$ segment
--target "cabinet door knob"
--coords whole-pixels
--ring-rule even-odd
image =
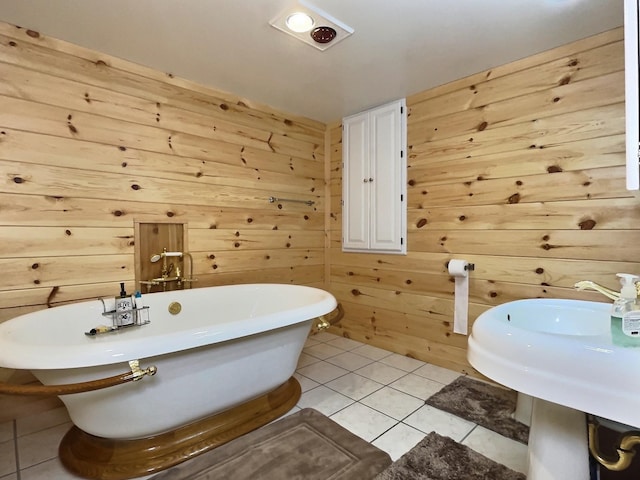
[[[368,183],[368,179],[365,178],[363,181],[364,183]]]
[[[373,182],[373,178],[369,178],[369,182]]]

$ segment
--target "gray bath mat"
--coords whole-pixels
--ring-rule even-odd
[[[247,434],[217,448],[154,476],[152,480],[217,480],[221,479],[244,480],[370,480],[390,464],[391,460],[388,454],[355,435],[320,413],[312,409],[305,409]]]
[[[375,480],[525,480],[526,476],[497,463],[448,437],[439,436],[436,432],[431,432],[413,448],[375,478]]]
[[[473,422],[511,439],[527,444],[529,431],[527,426],[515,420],[511,416],[515,409],[517,396],[516,392],[488,384],[465,376],[461,376],[434,395],[427,399],[425,403],[432,406]]]

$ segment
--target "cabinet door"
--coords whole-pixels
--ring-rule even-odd
[[[343,195],[342,199],[343,225],[343,250],[348,251],[392,253],[406,253],[406,112],[405,100],[400,100],[343,119]]]
[[[369,183],[364,181],[370,177],[369,158],[369,127],[368,114],[364,113],[346,118],[343,123],[343,209],[343,249],[367,249],[369,245]]]
[[[624,7],[625,18],[624,23],[625,34],[624,38],[625,50],[625,100],[626,122],[626,186],[628,190],[638,190],[640,186],[640,167],[639,163],[640,153],[640,132],[639,119],[640,111],[639,100],[640,96],[639,91],[639,50],[639,24],[638,20],[639,4],[638,0],[624,0]]]
[[[373,110],[370,115],[371,133],[370,147],[371,155],[370,163],[371,167],[370,177],[368,178],[371,191],[370,228],[370,248],[374,250],[394,251],[398,252],[402,251],[404,242],[402,225],[403,207],[403,148],[401,122],[401,105],[397,102]]]

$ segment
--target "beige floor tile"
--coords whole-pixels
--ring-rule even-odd
[[[14,438],[14,426],[13,421],[11,421],[0,424],[0,443],[10,440]]]
[[[304,392],[316,387],[320,384],[319,383],[312,380],[297,373],[295,373],[294,376],[298,381],[301,387],[301,391]]]
[[[356,370],[374,362],[370,359],[350,352],[346,352],[327,359],[326,361],[333,364],[345,369],[352,371]]]
[[[21,480],[78,480],[82,478],[71,473],[65,469],[57,458],[20,470]],[[132,480],[149,480],[153,475],[142,476]]]
[[[382,384],[386,385],[391,383],[408,374],[404,371],[379,362],[376,362],[356,370],[354,373],[364,376]]]
[[[297,368],[301,368],[317,362],[321,360],[317,358],[302,352],[299,357],[297,365]]]
[[[325,343],[321,343],[304,349],[304,353],[323,360],[340,354],[345,352],[344,350],[334,347]]]
[[[29,434],[17,438],[19,456],[19,460],[21,469],[30,467],[39,463],[56,458],[60,441],[72,425],[70,422]]]
[[[71,422],[66,407],[59,407],[59,408],[43,412],[27,417],[16,419],[16,425],[17,435],[21,436],[33,433],[66,423]]]
[[[411,372],[425,365],[425,362],[402,355],[395,353],[386,357],[379,361],[385,364],[402,370],[407,372]]]
[[[464,440],[462,443],[487,457],[512,469],[526,474],[527,466],[527,457],[528,447],[522,443],[512,440],[492,431],[478,425]]]
[[[348,373],[349,371],[324,361],[321,361],[297,370],[298,373],[319,383],[323,384]]]
[[[425,405],[419,409],[404,420],[404,423],[425,433],[425,434],[434,431],[443,436],[447,436],[459,442],[476,426],[473,423],[427,405]]]
[[[461,375],[460,373],[438,366],[430,364],[426,364],[413,371],[413,373],[434,381],[444,384],[449,384]]]
[[[433,381],[412,373],[410,373],[390,384],[391,387],[418,398],[424,401],[425,400],[442,389],[444,385],[438,382]]]
[[[321,332],[317,334],[310,337],[312,339],[319,342],[328,342],[342,337],[337,336],[337,335],[326,332]]]
[[[297,405],[300,408],[312,408],[327,416],[329,416],[354,403],[354,400],[347,397],[324,386],[320,386],[307,392],[303,393]]]
[[[352,373],[350,373],[327,383],[326,386],[354,400],[359,400],[362,398],[383,387],[384,385],[362,376]]]
[[[372,444],[388,453],[394,462],[398,459],[412,448],[425,437],[425,433],[420,431],[402,423],[399,423],[372,442]]]
[[[376,347],[369,345],[365,344],[350,351],[357,354],[361,355],[374,360],[378,361],[392,354],[392,352]]]
[[[363,346],[364,344],[358,341],[342,337],[337,337],[336,339],[328,341],[327,344],[345,350],[352,350],[359,347]]]
[[[403,419],[424,405],[424,401],[412,396],[389,387],[385,387],[364,398],[360,402],[399,421]]]
[[[304,348],[310,347],[318,344],[321,343],[312,336],[310,337],[308,337],[304,345]]]
[[[12,474],[12,473],[16,472],[17,467],[16,464],[16,459],[15,444],[13,439],[0,443],[0,476]]]
[[[391,428],[397,423],[396,420],[359,403],[355,403],[331,416],[330,418],[338,423],[345,428],[367,441],[370,442]]]

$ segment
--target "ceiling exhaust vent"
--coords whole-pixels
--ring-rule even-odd
[[[275,18],[269,22],[273,27],[298,39],[320,50],[325,50],[351,35],[355,30],[352,28],[311,4],[305,0],[300,0],[293,4],[282,12]]]

